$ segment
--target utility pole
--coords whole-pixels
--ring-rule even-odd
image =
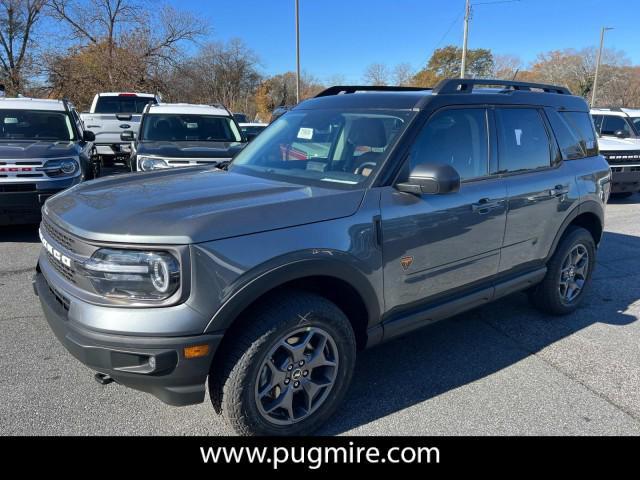
[[[597,57],[595,73],[593,87],[591,103],[591,108],[595,107],[598,80],[600,67],[601,65],[602,57],[604,42],[604,38],[605,32],[609,30],[613,30],[613,27],[602,27],[601,31],[599,51]]]
[[[296,103],[300,103],[300,50],[299,27],[299,0],[295,0],[295,17],[296,39]]]
[[[461,72],[460,77],[465,79],[466,70],[467,52],[468,36],[468,32],[469,24],[471,13],[471,7],[470,0],[466,0],[465,10],[464,25],[463,48],[462,55]]]

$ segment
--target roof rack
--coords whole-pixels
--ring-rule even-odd
[[[391,86],[373,86],[369,85],[365,86],[358,86],[352,85],[350,86],[333,86],[324,90],[315,96],[315,98],[344,94],[349,94],[361,91],[397,92],[408,91],[420,91],[431,90],[431,88],[417,87]]]
[[[505,91],[517,90],[527,91],[540,90],[546,93],[550,93],[572,95],[568,87],[537,83],[489,79],[450,79],[442,80],[432,91],[436,94],[472,93],[475,86],[481,85],[484,86],[497,86],[508,87]]]

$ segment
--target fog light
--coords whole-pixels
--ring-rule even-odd
[[[148,362],[149,367],[154,370],[155,370],[156,366],[156,361],[155,357],[151,356],[153,357],[149,357]]]
[[[188,359],[192,358],[196,358],[203,357],[207,356],[209,352],[209,345],[197,345],[184,348],[184,357]]]

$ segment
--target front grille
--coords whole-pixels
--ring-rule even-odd
[[[55,226],[45,217],[43,216],[42,225],[47,233],[61,245],[63,246],[71,252],[76,253],[75,244],[75,240],[64,232]]]
[[[74,270],[68,267],[62,263],[53,256],[47,252],[48,259],[50,264],[55,268],[57,272],[70,282],[76,284],[75,274]]]
[[[640,150],[634,150],[632,151],[611,151],[609,152],[605,151],[601,151],[601,153],[606,159],[610,164],[626,164],[631,163],[635,164],[640,163]]]
[[[70,300],[59,292],[58,290],[54,288],[47,282],[47,285],[50,291],[53,295],[57,302],[67,311],[69,310],[70,306]]]

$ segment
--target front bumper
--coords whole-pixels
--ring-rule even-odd
[[[70,301],[77,302],[77,299],[71,300],[49,283],[39,270],[33,281],[34,291],[38,296],[45,316],[53,332],[70,353],[88,367],[113,378],[117,383],[152,394],[167,404],[179,406],[200,403],[205,399],[205,382],[216,350],[222,338],[222,334],[214,334],[179,337],[126,336],[102,333],[84,328],[69,318]],[[186,360],[183,353],[185,347],[207,344],[209,348],[208,356]]]
[[[640,165],[632,166],[625,166],[612,164],[611,167],[612,176],[611,181],[611,193],[637,192],[640,191]]]
[[[59,180],[52,180],[30,183],[4,183],[0,182],[0,225],[35,224],[39,223],[41,218],[41,209],[47,199],[52,196],[76,184],[80,181],[80,176]]]

